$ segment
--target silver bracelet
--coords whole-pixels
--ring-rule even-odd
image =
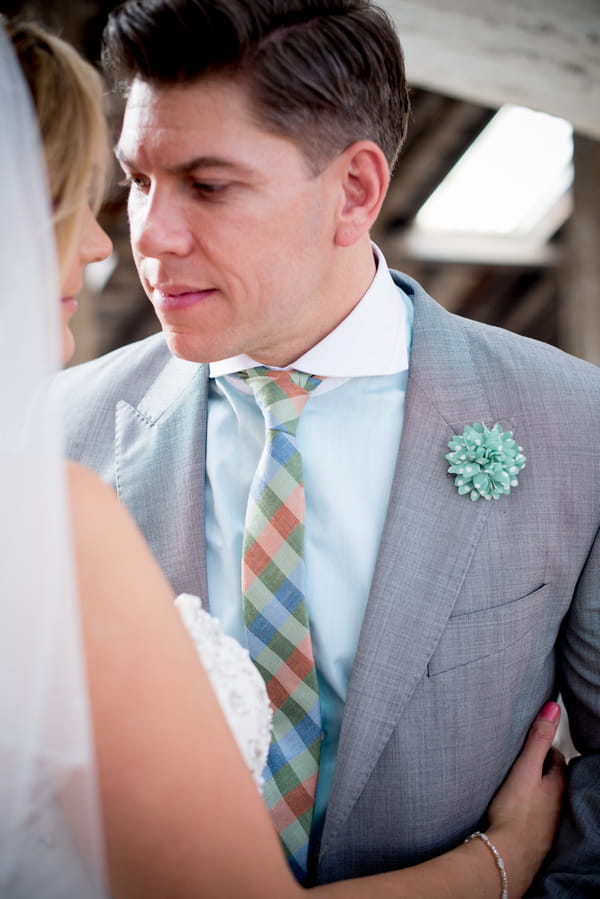
[[[508,899],[508,879],[504,862],[499,852],[496,847],[489,838],[485,832],[476,831],[464,840],[465,843],[477,838],[481,839],[494,856],[495,863],[500,876],[501,886],[501,899]]]

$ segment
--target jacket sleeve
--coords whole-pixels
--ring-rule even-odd
[[[560,687],[568,714],[573,742],[580,755],[569,764],[566,800],[554,848],[527,895],[531,899],[568,899],[600,897],[600,531],[593,545],[579,580],[575,596],[563,628],[559,650]]]

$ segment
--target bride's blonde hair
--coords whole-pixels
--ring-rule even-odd
[[[8,22],[7,30],[30,90],[37,115],[47,165],[49,186],[53,209],[58,259],[61,276],[67,271],[76,242],[80,215],[87,199],[97,213],[104,190],[109,157],[107,128],[103,105],[103,86],[98,72],[70,45],[34,23],[24,22]]]

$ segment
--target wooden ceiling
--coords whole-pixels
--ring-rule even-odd
[[[558,345],[600,364],[600,159],[600,36],[600,5],[594,0],[531,0],[527,5],[512,0],[501,6],[494,0],[424,0],[389,0],[383,3],[395,17],[405,46],[409,79],[413,71],[412,118],[408,137],[373,235],[391,265],[417,277],[437,300],[453,311]],[[529,241],[436,241],[416,238],[411,227],[421,206],[504,102],[527,103],[569,117],[586,136],[575,137],[576,173],[574,210],[566,224],[564,208],[546,226],[546,233]],[[76,318],[79,362],[157,330],[158,325],[130,261],[123,192],[114,187],[102,212],[102,221],[113,239],[119,262],[101,290],[82,304]],[[0,3],[2,12],[22,14],[28,9],[38,19],[57,28],[92,60],[97,60],[100,35],[108,11],[117,4],[106,0],[34,0],[28,3],[12,0]],[[525,23],[523,8],[529,9],[530,19]]]
[[[427,238],[414,233],[412,226],[419,209],[492,118],[496,110],[421,89],[412,91],[412,120],[408,138],[373,235],[391,265],[417,278],[436,299],[453,312],[510,329],[555,344],[559,344],[557,309],[557,253],[542,253],[539,246],[527,253],[521,241],[516,248],[513,241],[468,238]]]

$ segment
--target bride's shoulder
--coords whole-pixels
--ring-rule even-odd
[[[110,496],[115,499],[114,492],[108,485],[103,482],[97,474],[79,463],[69,460],[65,462],[68,487],[73,499],[87,498],[92,497],[104,497],[106,502]]]
[[[91,528],[102,531],[111,526],[123,527],[126,515],[113,489],[100,479],[94,472],[78,463],[67,461],[66,466],[66,474],[71,513],[76,530],[82,528]]]
[[[87,568],[92,564],[101,571],[106,567],[111,571],[113,580],[116,576],[114,564],[125,558],[130,560],[129,570],[139,578],[152,584],[159,578],[157,565],[129,512],[119,500],[114,489],[101,480],[95,473],[77,463],[70,461],[65,463],[74,547],[77,560],[85,563]]]

